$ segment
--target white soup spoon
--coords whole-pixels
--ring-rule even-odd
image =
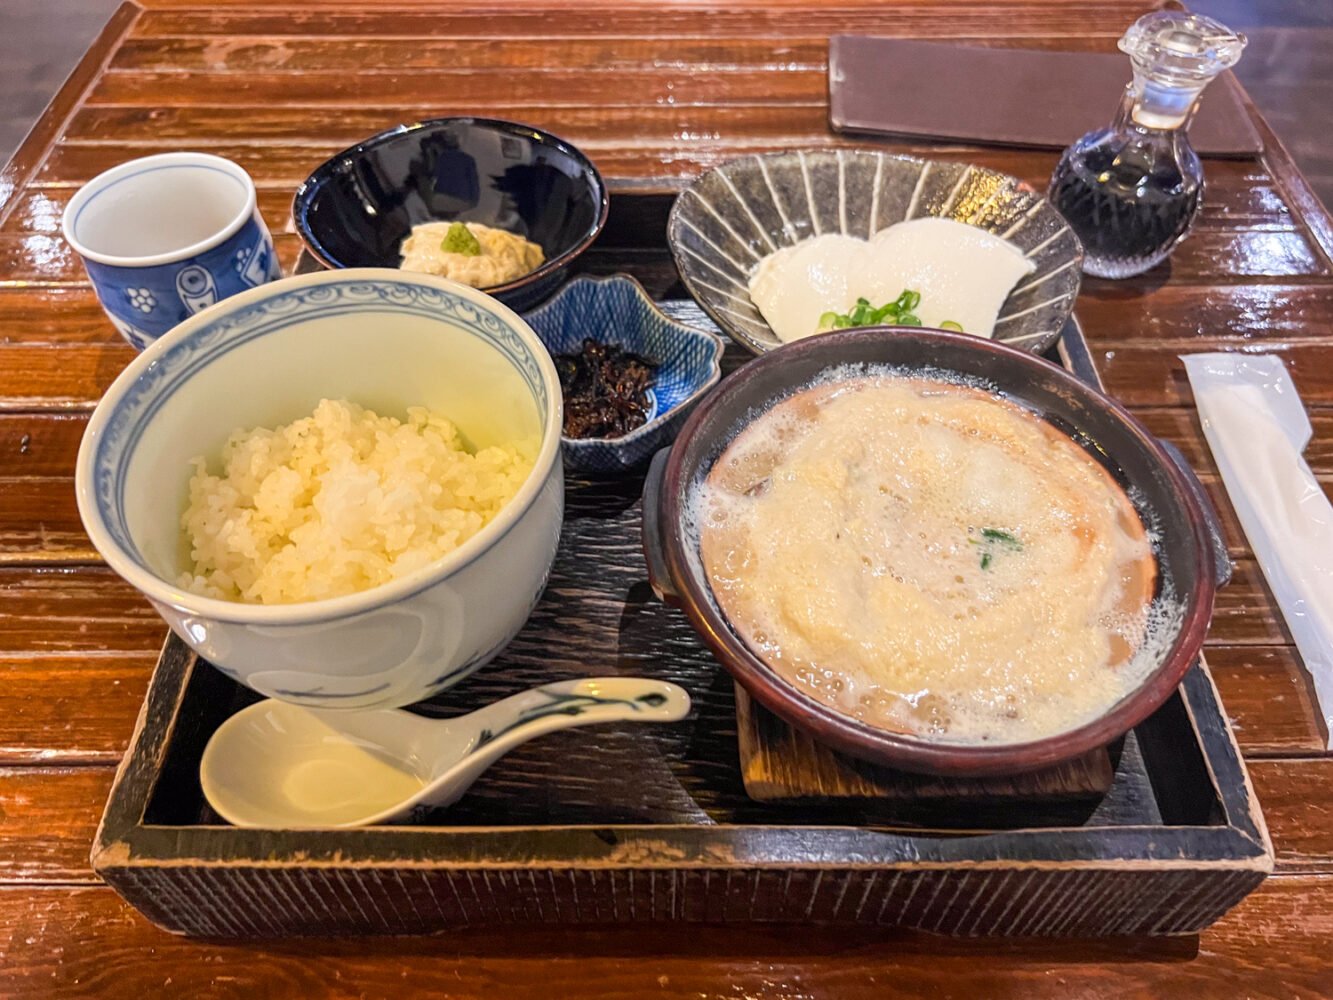
[[[682,719],[691,708],[688,693],[675,684],[648,679],[605,677],[551,683],[514,695],[474,712],[445,720],[430,719],[400,710],[345,711],[312,709],[274,700],[261,701],[228,718],[211,737],[201,760],[201,782],[206,799],[222,817],[235,826],[272,829],[347,828],[407,819],[415,810],[446,806],[456,801],[487,767],[516,746],[552,731],[604,722],[670,722]]]

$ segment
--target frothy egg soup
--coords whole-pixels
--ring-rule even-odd
[[[977,387],[923,376],[885,373],[822,381],[785,399],[751,422],[716,461],[695,497],[701,563],[721,612],[751,649],[791,685],[843,713],[883,729],[957,743],[1017,743],[1053,735],[1093,720],[1136,687],[1179,625],[1165,597],[1155,600],[1157,570],[1147,531],[1130,498],[1106,469],[1067,435],[1019,404]]]

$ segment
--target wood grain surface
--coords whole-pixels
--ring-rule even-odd
[[[876,802],[887,799],[938,800],[964,810],[969,804],[1002,801],[1096,798],[1106,794],[1114,782],[1114,767],[1104,746],[1042,770],[1016,775],[974,779],[916,775],[879,767],[836,752],[775,716],[737,684],[735,690],[739,763],[747,795],[758,802],[804,802],[817,809],[821,802],[854,801]]]
[[[1108,388],[1195,462],[1223,514],[1238,576],[1220,600],[1207,654],[1272,831],[1280,872],[1200,938],[1069,942],[962,942],[886,931],[751,928],[462,931],[443,938],[228,946],[172,938],[153,928],[93,877],[86,855],[114,766],[127,742],[164,629],[147,604],[99,563],[77,521],[71,465],[88,411],[132,354],[104,319],[79,264],[59,238],[59,213],[77,186],[105,167],[151,151],[200,147],[239,159],[252,173],[287,267],[298,250],[287,215],[292,187],[327,155],[376,130],[427,115],[480,112],[532,122],[584,146],[616,190],[670,192],[701,169],[734,156],[769,149],[850,144],[828,132],[824,40],[837,31],[970,39],[994,44],[1111,51],[1115,36],[1147,5],[1138,0],[1097,4],[1003,0],[987,3],[656,2],[439,4],[425,0],[333,0],[305,10],[262,0],[161,0],[120,10],[0,177],[0,677],[0,996],[616,996],[840,998],[924,995],[1039,997],[1322,996],[1333,993],[1333,768],[1300,662],[1225,499],[1201,436],[1178,354],[1202,349],[1278,350],[1291,366],[1316,428],[1308,458],[1323,482],[1333,478],[1333,223],[1269,131],[1263,160],[1207,163],[1209,190],[1198,228],[1169,264],[1128,282],[1087,281],[1077,307]],[[978,161],[1043,185],[1055,159],[1050,153],[946,146],[931,155]],[[670,262],[657,253],[599,248],[587,261],[593,270],[633,269],[657,295],[676,285]]]

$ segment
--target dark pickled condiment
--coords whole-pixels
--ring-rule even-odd
[[[656,364],[636,354],[625,351],[617,345],[602,343],[590,338],[584,340],[580,354],[554,356],[564,399],[564,435],[571,438],[614,437],[623,436],[646,422],[651,406],[648,391],[652,385]]]
[[[1199,209],[1204,187],[1203,169],[1186,133],[1204,89],[1218,74],[1238,62],[1247,39],[1211,18],[1175,11],[1163,11],[1142,16],[1121,39],[1118,47],[1132,58],[1133,82],[1127,85],[1119,111],[1109,127],[1086,134],[1065,151],[1051,179],[1048,196],[1082,241],[1085,251],[1083,272],[1102,278],[1124,278],[1144,272],[1163,260],[1188,233]]]

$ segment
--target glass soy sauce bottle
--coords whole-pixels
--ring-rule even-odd
[[[1200,207],[1204,184],[1202,166],[1186,135],[1203,90],[1219,73],[1238,62],[1247,38],[1208,17],[1174,11],[1147,14],[1132,25],[1119,42],[1119,48],[1131,57],[1134,81],[1127,85],[1118,114],[1108,128],[1088,133],[1066,149],[1051,179],[1048,196],[1082,241],[1085,251],[1083,272],[1102,278],[1124,278],[1142,273],[1163,260],[1188,233]]]

